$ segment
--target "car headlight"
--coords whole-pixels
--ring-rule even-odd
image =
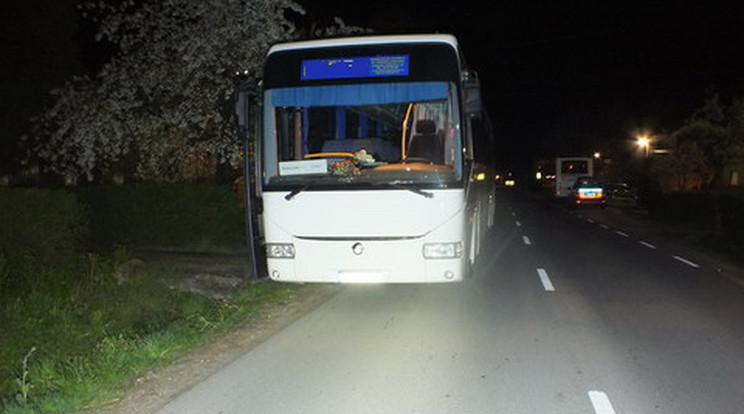
[[[294,247],[292,243],[270,243],[266,245],[266,253],[268,258],[293,259],[295,255],[295,251]]]
[[[425,243],[423,247],[423,254],[425,259],[440,259],[459,258],[462,254],[462,242],[454,242],[452,243]]]

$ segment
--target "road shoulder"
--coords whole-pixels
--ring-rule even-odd
[[[341,289],[338,285],[309,284],[296,286],[294,294],[289,302],[275,305],[262,310],[241,328],[211,340],[207,343],[189,352],[172,362],[154,368],[136,378],[124,397],[104,407],[85,412],[89,414],[134,414],[155,412],[181,393],[193,387],[262,343],[295,321],[324,303]]]

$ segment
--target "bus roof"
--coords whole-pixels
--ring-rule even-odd
[[[373,45],[407,44],[416,43],[442,43],[450,45],[453,49],[458,50],[458,43],[454,36],[446,34],[416,34],[412,35],[387,35],[351,37],[324,39],[283,43],[273,45],[269,50],[268,55],[277,52],[292,50],[297,50],[319,48],[326,48],[350,46]]]

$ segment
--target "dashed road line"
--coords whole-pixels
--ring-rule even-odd
[[[696,268],[700,268],[700,265],[697,264],[682,257],[674,255],[673,258],[692,267]]]
[[[588,395],[594,408],[595,414],[615,414],[614,409],[606,393],[601,391],[589,391]]]
[[[519,221],[515,221],[515,223],[517,227],[521,227],[521,222]]]
[[[693,268],[700,268],[700,265],[681,256],[673,255],[673,258]],[[643,240],[638,240],[639,244],[650,249],[656,250],[658,246]],[[599,391],[590,391],[590,397],[594,394],[601,402],[603,398],[607,398],[605,394]],[[606,399],[610,411],[597,411],[598,414],[611,413],[615,414],[608,399]],[[627,238],[631,236],[628,233],[618,230],[614,232],[619,236]],[[543,269],[538,269],[538,272],[543,280],[543,275],[547,279],[547,283],[551,283],[547,278],[547,274]],[[609,225],[601,223],[597,223],[602,229],[609,230],[611,229]],[[523,236],[524,243],[529,246],[531,243],[527,236]],[[591,218],[586,218],[585,220],[590,223],[595,224],[595,220]],[[582,214],[577,214],[577,218],[582,218]],[[517,220],[517,226],[521,225]],[[573,216],[574,212],[570,212]],[[594,409],[597,409],[596,404]],[[600,406],[604,408],[604,405]]]
[[[544,288],[547,291],[555,291],[555,289],[547,273],[544,269],[538,267],[537,272],[540,278]]]
[[[642,240],[641,239],[638,243],[648,248],[652,249],[656,249],[658,248],[654,245],[650,243],[646,242]]]
[[[531,243],[530,239],[526,236],[522,236],[523,241],[525,245],[531,245]]]

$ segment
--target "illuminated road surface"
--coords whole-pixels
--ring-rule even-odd
[[[502,197],[496,229],[489,234],[486,248],[473,278],[461,284],[418,286],[348,286],[319,308],[299,320],[206,381],[173,400],[160,413],[596,413],[741,413],[744,406],[744,289],[708,269],[704,261],[602,221],[602,211],[573,214],[524,198]]]

